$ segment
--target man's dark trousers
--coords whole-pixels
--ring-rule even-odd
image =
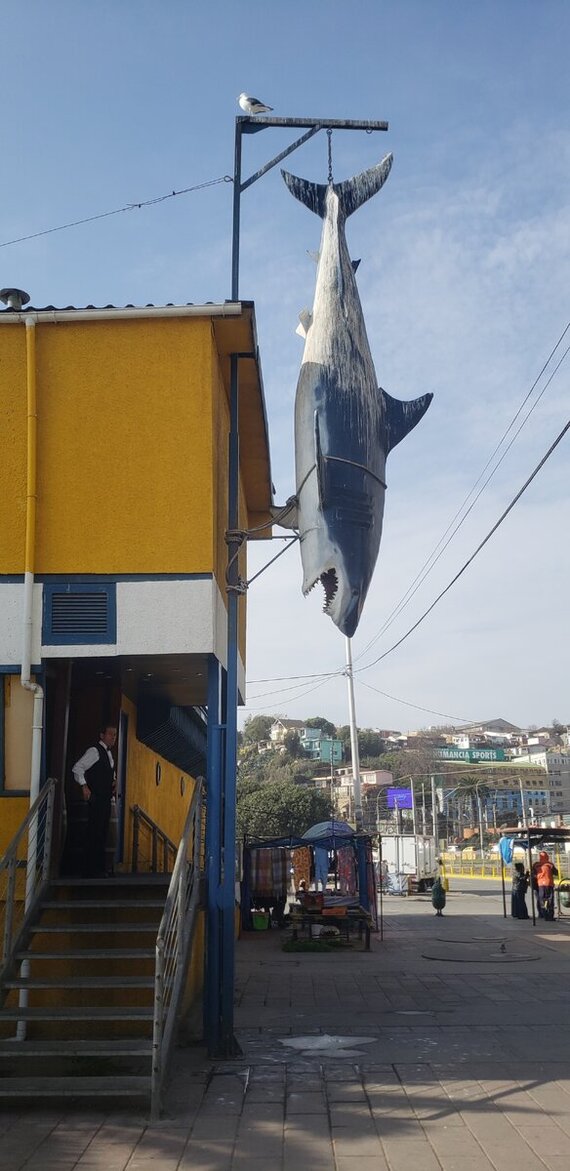
[[[85,877],[97,877],[105,874],[106,864],[105,856],[114,780],[114,770],[111,764],[106,750],[103,745],[98,744],[99,761],[86,771],[85,780],[92,793],[88,805],[87,834],[85,847],[83,873]]]

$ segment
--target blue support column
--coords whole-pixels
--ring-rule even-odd
[[[204,994],[204,1036],[210,1053],[218,1052],[220,1042],[220,988],[221,930],[220,893],[222,877],[222,795],[223,773],[223,732],[220,709],[222,668],[218,660],[211,656],[208,665],[207,779],[206,804],[206,944]]]
[[[227,668],[225,677],[224,718],[226,729],[224,761],[222,824],[223,869],[221,894],[222,898],[221,981],[221,1009],[220,1054],[225,1056],[235,1055],[237,1048],[233,1032],[233,1010],[235,963],[235,883],[237,739],[238,674],[238,621],[240,592],[238,558],[240,542],[234,535],[239,527],[239,359],[237,353],[230,356],[230,424],[228,482],[228,560],[227,583]]]

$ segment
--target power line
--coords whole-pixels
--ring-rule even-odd
[[[471,556],[444,589],[437,596],[428,608],[408,631],[391,647],[372,662],[357,669],[355,673],[369,669],[385,658],[402,644],[419,626],[462,575],[494,534],[522,496],[562,439],[570,427],[569,419],[558,436],[524,484],[495,524]]]
[[[529,390],[489,458],[476,481],[449,523],[443,534],[402,597],[393,609],[379,631],[355,658],[360,660],[374,644],[386,631],[407,606],[445,551],[471,512],[483,492],[497,471],[570,351],[570,347],[567,348],[513,437],[463,516],[461,514],[494,459],[563,340],[570,327],[568,322]],[[449,533],[458,517],[462,517],[451,533]]]
[[[170,199],[219,184],[233,182],[232,176],[225,175],[214,179],[190,186],[184,189],[175,190],[160,196],[138,202],[134,202],[112,210],[76,220],[54,227],[31,233],[27,235],[0,243],[0,248],[6,247],[74,227],[79,226],[126,212],[137,210],[158,204]]]
[[[368,683],[363,680],[358,680],[359,684],[391,700],[414,709],[455,721],[471,724],[476,722],[465,717],[461,717],[453,716],[448,713],[444,713],[418,705],[391,695]]]
[[[317,690],[327,682],[329,682],[330,676],[329,678],[325,678],[316,684],[302,691],[295,695],[288,697],[287,702],[293,702],[306,696]],[[268,710],[275,705],[272,704],[270,705],[252,706],[248,705],[244,705],[245,710],[255,710],[259,711]]]

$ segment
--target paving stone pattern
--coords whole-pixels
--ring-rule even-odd
[[[235,1024],[242,1057],[213,1065],[199,1047],[178,1050],[164,1119],[151,1126],[140,1108],[90,1111],[80,1104],[63,1109],[0,1109],[0,1171],[222,1171],[491,1171],[569,1171],[570,1159],[570,921],[532,926],[504,919],[496,885],[474,883],[463,892],[451,893],[443,919],[436,919],[428,899],[387,899],[384,942],[374,938],[371,952],[349,951],[338,954],[282,953],[278,931],[251,934],[238,942]]]

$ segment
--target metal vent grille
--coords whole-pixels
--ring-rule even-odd
[[[116,583],[61,583],[44,584],[42,640],[44,645],[63,644],[112,644],[116,642]]]
[[[93,592],[91,593],[53,593],[51,601],[51,625],[52,633],[57,634],[73,633],[78,635],[87,634],[106,634],[108,629],[108,593]]]

